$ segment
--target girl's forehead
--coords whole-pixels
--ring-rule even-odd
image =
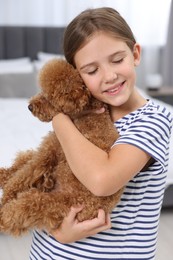
[[[97,31],[93,33],[85,37],[85,38],[81,44],[78,48],[76,52],[76,53],[87,45],[94,41],[96,41],[98,39],[101,41],[105,39],[103,38],[109,38],[115,41],[121,41],[119,40],[123,41],[122,38],[115,33],[102,31]]]
[[[75,55],[75,63],[78,68],[81,68],[93,63],[99,63],[105,60],[115,56],[130,51],[130,50],[126,43],[118,39],[109,36],[99,35],[101,36],[96,36],[86,43]]]
[[[103,31],[97,31],[93,33],[86,38],[83,44],[83,46],[84,46],[88,43],[96,39],[97,38],[101,39],[102,38],[109,38],[116,41],[121,41],[119,40],[123,41],[121,37],[115,33],[111,32],[107,31],[109,32]]]

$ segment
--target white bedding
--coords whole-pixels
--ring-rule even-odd
[[[39,144],[44,136],[52,129],[51,123],[45,123],[40,121],[32,115],[28,108],[28,99],[12,99],[0,98],[0,167],[5,166],[10,166],[15,156],[18,151],[24,151],[30,148],[36,148]]]
[[[52,129],[51,123],[45,123],[41,122],[31,114],[27,107],[28,103],[27,99],[10,99],[0,98],[0,167],[6,166],[10,166],[15,156],[18,151],[24,151],[30,148],[36,148],[39,144],[44,136]],[[170,147],[170,154],[168,176],[167,181],[167,185],[173,184],[173,135],[172,135]],[[165,104],[169,109],[173,114],[173,107],[169,105]],[[163,103],[158,101],[156,102]]]

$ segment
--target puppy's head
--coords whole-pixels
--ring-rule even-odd
[[[29,108],[33,114],[43,121],[48,121],[49,117],[51,121],[53,116],[59,112],[62,112],[71,116],[79,114],[85,110],[88,107],[91,100],[91,94],[84,84],[78,72],[69,64],[64,60],[57,59],[53,59],[45,64],[41,70],[39,74],[39,82],[41,89],[41,93],[32,98],[29,103]]]
[[[42,93],[39,93],[39,94],[31,98],[29,102],[28,108],[32,113],[35,116],[40,120],[44,122],[50,122],[57,113],[56,113],[55,109],[52,105],[45,97]]]

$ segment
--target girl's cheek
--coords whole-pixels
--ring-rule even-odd
[[[84,82],[87,87],[90,88],[93,84],[94,81],[90,78],[88,77],[83,77]]]
[[[94,81],[89,81],[91,82],[86,82],[86,85],[91,92],[95,92],[96,90],[96,82]]]

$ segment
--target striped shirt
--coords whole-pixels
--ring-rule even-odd
[[[148,101],[146,105],[116,121],[115,125],[118,130],[120,136],[114,145],[129,144],[134,145],[145,151],[155,159],[154,163],[147,168],[147,170],[139,172],[126,186],[120,201],[111,213],[112,228],[94,236],[83,239],[74,243],[66,244],[62,244],[55,240],[52,236],[48,236],[45,231],[34,231],[30,254],[30,260],[62,260],[66,259],[71,260],[98,260],[102,259],[106,260],[110,259],[127,260],[134,259],[148,260],[154,259],[155,253],[159,218],[163,197],[165,185],[166,175],[168,164],[168,158],[169,144],[172,125],[172,117],[171,113],[161,106],[153,103],[153,101]]]

